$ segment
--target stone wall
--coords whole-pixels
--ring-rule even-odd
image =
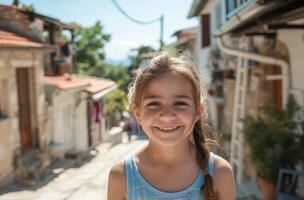
[[[44,148],[44,144],[46,144],[46,137],[44,134],[44,97],[42,77],[43,73],[42,50],[10,48],[2,48],[0,51],[0,60],[3,64],[0,68],[0,79],[5,80],[6,84],[7,98],[6,106],[7,124],[2,121],[0,123],[0,128],[1,132],[0,139],[1,142],[0,147],[5,153],[5,157],[2,156],[0,151],[0,159],[6,159],[6,164],[1,166],[7,169],[0,171],[0,180],[3,174],[4,176],[4,171],[7,173],[11,173],[14,169],[12,161],[14,157],[18,157],[22,153],[21,149],[19,125],[19,116],[18,93],[16,74],[16,70],[19,68],[29,68],[30,82],[30,100],[32,109],[33,129],[40,140],[36,143],[40,148]]]
[[[18,10],[17,8],[3,5],[0,5],[0,26],[4,26],[14,27],[15,29],[24,30],[29,30],[30,26],[30,22],[27,16]],[[4,21],[5,23],[5,24],[3,23]]]

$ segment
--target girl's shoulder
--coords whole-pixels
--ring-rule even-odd
[[[213,175],[214,185],[216,192],[220,198],[218,199],[225,199],[225,194],[233,198],[230,199],[234,199],[235,193],[235,184],[233,175],[233,171],[231,166],[230,163],[223,158],[217,155],[214,155],[214,173]]]
[[[226,172],[232,172],[232,168],[229,162],[220,156],[215,154],[213,154],[214,158],[213,156],[214,162],[214,174],[218,173],[219,171],[219,173]]]
[[[108,195],[111,195],[112,197],[108,199],[126,199],[127,190],[126,177],[124,167],[124,160],[122,160],[114,164],[110,170],[108,181]]]
[[[112,178],[119,179],[124,179],[125,177],[124,162],[125,161],[121,160],[119,161],[112,166],[110,170],[110,176],[112,176]]]

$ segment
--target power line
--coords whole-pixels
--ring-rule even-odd
[[[149,21],[141,21],[136,19],[132,17],[124,11],[121,7],[116,1],[117,0],[112,0],[113,3],[118,10],[126,17],[130,20],[134,22],[142,25],[146,25],[149,24],[154,23],[161,20],[161,18],[159,18]]]
[[[163,47],[163,43],[164,27],[164,15],[163,15],[159,18],[153,20],[147,21],[141,21],[136,19],[132,17],[124,11],[121,7],[116,1],[117,0],[112,0],[112,2],[117,9],[127,18],[133,22],[138,23],[136,24],[146,25],[154,23],[158,21],[160,22],[160,49],[161,51]]]

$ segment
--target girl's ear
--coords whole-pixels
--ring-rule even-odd
[[[132,106],[132,110],[136,119],[139,124],[140,124],[141,120],[140,111],[138,107],[133,104]]]
[[[205,110],[205,103],[200,103],[198,108],[199,110],[196,116],[195,121],[196,122],[201,119],[203,114]]]

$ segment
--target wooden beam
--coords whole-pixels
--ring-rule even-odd
[[[270,30],[285,29],[304,29],[304,24],[302,25],[285,24],[270,24],[269,26],[268,24],[268,29]]]

